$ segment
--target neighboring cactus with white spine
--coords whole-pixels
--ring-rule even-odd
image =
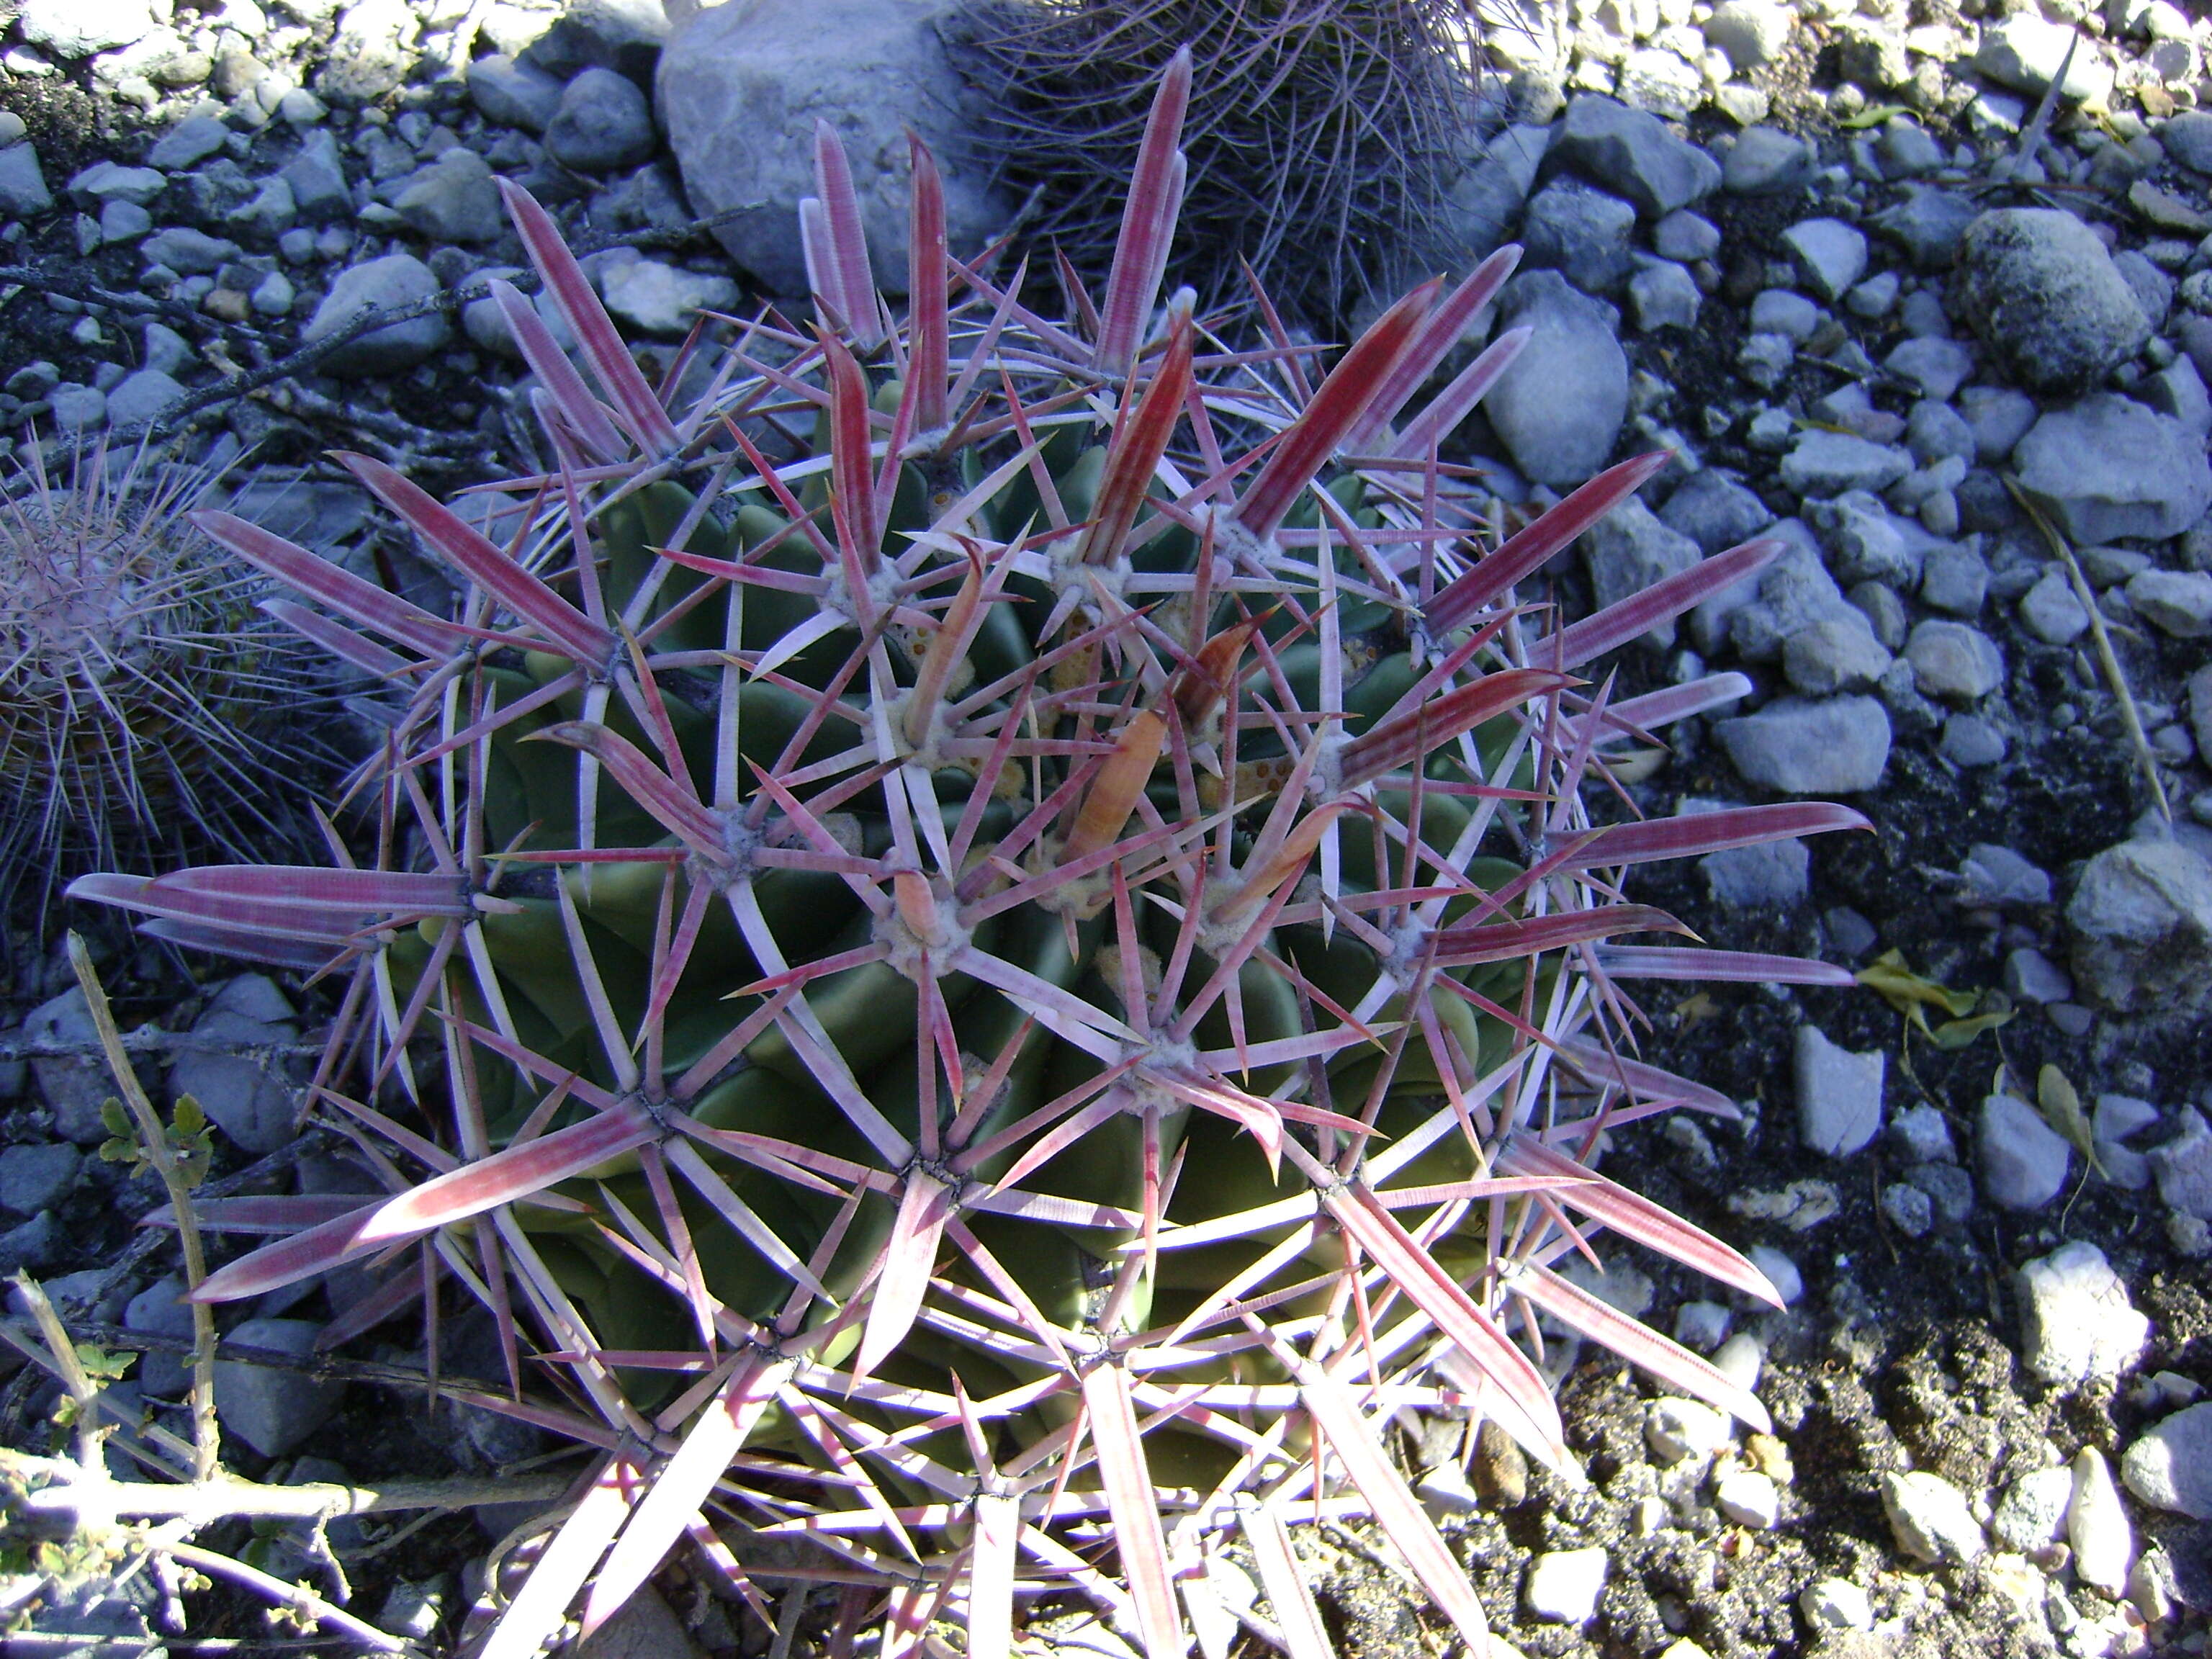
[[[326,660],[255,605],[261,579],[236,570],[187,520],[221,481],[205,470],[156,465],[143,451],[122,461],[100,447],[70,456],[59,477],[29,444],[0,489],[0,902],[27,890],[33,915],[64,877],[127,859],[167,862],[214,847],[241,857],[298,850],[302,838],[294,812],[302,763],[328,760],[299,708],[327,686]]]

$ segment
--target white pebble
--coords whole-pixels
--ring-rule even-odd
[[[2096,1244],[2077,1239],[2021,1268],[2016,1279],[2022,1313],[2022,1357],[2031,1372],[2045,1382],[2057,1384],[2114,1381],[2135,1363],[2148,1338],[2149,1321],[2130,1305],[2126,1288]]]
[[[1668,1396],[1651,1401],[1646,1410],[1645,1440],[1658,1462],[1670,1466],[1690,1457],[1708,1460],[1733,1440],[1729,1416],[1702,1402]]]
[[[1742,1526],[1760,1531],[1771,1528],[1778,1522],[1780,1512],[1779,1491],[1769,1476],[1754,1471],[1742,1471],[1728,1476],[1717,1483],[1715,1491],[1715,1506],[1723,1516]]]
[[[1923,1562],[1966,1562],[1978,1558],[1985,1549],[1982,1528],[1972,1513],[1965,1495],[1948,1481],[1926,1472],[1884,1474],[1881,1494],[1895,1541],[1905,1555]]]
[[[1769,1279],[1785,1307],[1794,1305],[1804,1291],[1802,1274],[1793,1261],[1771,1246],[1755,1245],[1745,1252],[1748,1260]]]
[[[2105,1457],[2094,1448],[2085,1448],[2077,1455],[2072,1468],[2072,1490],[2066,1518],[2068,1539],[2073,1551],[2073,1565],[2080,1580],[2116,1598],[2124,1590],[2135,1555],[2135,1539]]]
[[[1800,1598],[1800,1606],[1808,1620],[1816,1629],[1871,1629],[1874,1614],[1865,1589],[1841,1578],[1828,1578],[1808,1587]]]
[[[1609,1566],[1606,1551],[1599,1546],[1586,1548],[1540,1553],[1532,1563],[1524,1584],[1523,1599],[1528,1611],[1540,1619],[1561,1624],[1580,1626],[1594,1616]]]

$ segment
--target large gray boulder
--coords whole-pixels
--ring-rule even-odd
[[[889,292],[905,289],[910,126],[929,147],[944,177],[950,247],[956,255],[970,255],[1005,228],[1014,210],[963,140],[978,116],[939,38],[939,0],[732,0],[690,16],[672,33],[656,74],[657,103],[695,210],[708,216],[756,203],[762,204],[718,227],[716,234],[736,262],[775,293],[803,295],[808,286],[797,220],[799,200],[815,194],[814,123],[827,119],[843,142],[860,198],[876,281]]]
[[[2100,241],[2081,221],[2062,210],[2045,209],[2005,209],[1983,214],[1967,227],[1959,246],[1959,297],[1982,340],[2023,385],[2065,396],[2087,391],[2145,344],[2153,325]]]
[[[1500,327],[1531,327],[1532,337],[1485,400],[1484,409],[1518,470],[1538,483],[1562,489],[1581,484],[1601,470],[1610,455],[1627,412],[1628,362],[1616,337],[1618,314],[1613,307],[1577,292],[1556,271],[1540,270],[1521,274],[1510,283],[1500,302]]]
[[[2126,398],[2100,393],[2045,415],[2016,446],[2012,458],[2021,486],[2077,545],[2099,545],[2120,538],[2163,539],[2194,528],[2212,504],[2212,465],[2208,465],[2204,442],[2181,422]]]

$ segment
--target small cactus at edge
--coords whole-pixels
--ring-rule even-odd
[[[58,874],[211,843],[235,854],[298,838],[283,804],[282,773],[313,746],[296,716],[303,682],[312,684],[320,659],[253,602],[259,579],[240,574],[186,520],[219,481],[215,474],[92,449],[69,458],[65,475],[50,474],[35,446],[0,484],[0,899],[53,884]]]
[[[228,514],[200,515],[216,540],[323,605],[317,639],[404,690],[372,861],[341,869],[228,866],[75,884],[173,941],[350,977],[315,1109],[376,1156],[388,1198],[212,1201],[203,1224],[268,1235],[204,1282],[205,1299],[249,1297],[355,1260],[380,1259],[384,1288],[337,1316],[332,1341],[429,1298],[475,1297],[499,1322],[509,1386],[471,1399],[593,1448],[574,1498],[474,1651],[531,1655],[572,1616],[598,1626],[680,1545],[740,1592],[842,1586],[841,1627],[878,1620],[888,1659],[954,1620],[975,1659],[1001,1659],[1039,1596],[1088,1597],[1130,1651],[1165,1659],[1221,1617],[1202,1563],[1240,1538],[1297,1659],[1326,1650],[1287,1525],[1370,1517],[1475,1654],[1486,1648],[1483,1607],[1390,1454],[1386,1425],[1401,1410],[1478,1411],[1550,1466],[1571,1461],[1537,1365],[1539,1313],[1761,1427],[1756,1398],[1554,1270],[1606,1231],[1769,1300],[1772,1286],[1736,1251],[1596,1172],[1611,1128],[1675,1106],[1732,1115],[1725,1097],[1633,1058],[1632,981],[1708,977],[1849,985],[1823,963],[1621,939],[1685,930],[1620,891],[1632,866],[1864,823],[1817,803],[1594,823],[1583,790],[1668,722],[1743,695],[1733,674],[1616,702],[1586,665],[1760,568],[1779,544],[1752,542],[1567,627],[1516,590],[1665,461],[1624,462],[1494,545],[1437,447],[1526,339],[1509,333],[1425,403],[1415,396],[1510,270],[1514,252],[1400,301],[1327,369],[1283,338],[1232,350],[1163,289],[1188,64],[1163,77],[1103,295],[1057,321],[946,248],[934,167],[915,147],[911,307],[896,319],[875,294],[842,150],[823,128],[803,222],[820,325],[747,324],[706,399],[673,407],[642,378],[544,210],[511,185],[507,203],[583,365],[511,288],[497,295],[532,368],[554,466],[495,486],[485,534],[374,459],[339,459],[469,585],[455,618],[434,617]]]

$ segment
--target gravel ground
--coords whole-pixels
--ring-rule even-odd
[[[1546,500],[1619,456],[1668,445],[1679,465],[1547,575],[1560,602],[1580,610],[1759,531],[1796,544],[1766,576],[1620,661],[1622,694],[1732,668],[1754,687],[1740,708],[1680,730],[1672,757],[1632,790],[1642,809],[1836,794],[1869,813],[1874,835],[1719,857],[1640,886],[1717,945],[1823,956],[1923,996],[1919,1024],[1878,994],[1725,988],[1650,1004],[1650,1057],[1741,1102],[1743,1124],[1678,1121],[1622,1135],[1615,1174],[1759,1256],[1796,1293],[1782,1314],[1711,1304],[1686,1274],[1623,1250],[1596,1287],[1756,1383],[1776,1435],[1733,1433],[1608,1359],[1551,1349],[1586,1485],[1570,1489],[1500,1442],[1437,1424],[1404,1448],[1504,1638],[1539,1656],[2118,1656],[2205,1653],[2212,1593],[2212,863],[2211,236],[2212,115],[2196,112],[2211,31],[2166,3],[1971,8],[1604,2],[1569,30],[1494,35],[1515,118],[1468,158],[1469,253],[1516,237],[1530,250],[1501,313],[1538,329],[1541,354],[1498,387],[1462,440],[1509,503]],[[0,428],[131,432],[238,374],[266,383],[205,407],[186,446],[213,463],[253,451],[257,514],[369,577],[435,603],[434,580],[315,459],[334,443],[398,458],[441,491],[522,462],[528,387],[498,327],[422,318],[292,374],[275,371],[360,295],[400,305],[521,263],[487,195],[495,173],[523,179],[584,245],[629,240],[590,262],[610,303],[664,361],[695,312],[757,292],[684,202],[680,161],[638,114],[664,23],[656,9],[311,5],[135,13],[109,25],[27,3],[0,64],[0,261],[16,264],[0,297]],[[100,1079],[28,1044],[81,1039],[66,965],[20,941],[76,914],[21,918],[0,997],[0,1263],[36,1272],[87,1321],[153,1345],[128,1389],[173,1396],[178,1315],[134,1226],[158,1194],[98,1157]],[[95,941],[124,1023],[204,1039],[169,1083],[222,1101],[216,1176],[262,1192],[347,1190],[361,1172],[288,1128],[289,1086],[326,1009],[312,988],[215,975],[105,934]],[[240,1472],[265,1479],[497,1476],[550,1449],[482,1414],[381,1386],[375,1366],[422,1362],[394,1323],[330,1372],[240,1366],[222,1402]],[[488,1507],[415,1530],[332,1530],[359,1611],[447,1650],[513,1510]],[[1351,1532],[1313,1540],[1332,1635],[1347,1656],[1439,1650],[1416,1602]],[[759,1651],[767,1634],[678,1569],[599,1652]],[[21,1370],[0,1390],[0,1445],[38,1443],[53,1392]],[[231,1339],[282,1348],[324,1311],[314,1289]],[[193,1635],[258,1640],[256,1606],[210,1597]],[[298,1540],[233,1530],[204,1541],[297,1572]],[[2022,137],[2079,34],[2041,144]],[[484,1361],[459,1331],[447,1374]]]

